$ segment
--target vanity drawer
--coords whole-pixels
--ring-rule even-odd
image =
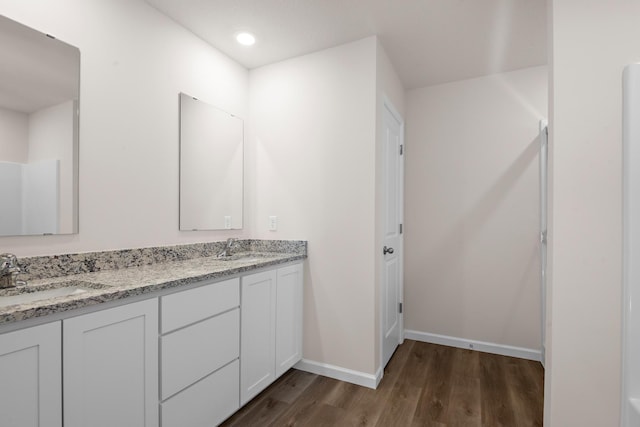
[[[240,302],[239,293],[239,278],[232,279],[196,288],[161,297],[161,333],[167,333],[178,328],[191,324],[239,306]]]
[[[235,361],[197,383],[161,404],[161,418],[163,427],[207,427],[217,425],[239,409],[239,359]]]
[[[233,360],[239,358],[239,332],[240,324],[239,307],[230,311],[161,337],[161,372],[162,396],[163,400],[192,384]]]

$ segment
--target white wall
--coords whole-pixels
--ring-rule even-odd
[[[0,161],[20,163],[26,163],[28,160],[28,115],[23,113],[18,112],[11,110],[0,108]]]
[[[248,168],[256,172],[253,177],[256,190],[250,208],[255,213],[253,228],[256,238],[306,239],[309,243],[309,256],[305,289],[304,358],[371,374],[375,373],[376,365],[374,302],[375,296],[374,243],[376,108],[376,37],[366,39],[250,71],[250,114],[252,121],[247,142],[248,152],[253,153]],[[278,216],[278,232],[268,232],[268,218],[271,214]]]
[[[8,251],[23,256],[189,243],[224,239],[229,236],[246,237],[250,231],[178,232],[178,93],[182,91],[208,100],[223,109],[246,119],[248,111],[248,71],[141,1],[117,0],[63,0],[54,2],[39,0],[27,2],[0,0],[0,14],[58,38],[79,48],[81,52],[79,235],[61,236],[0,238],[0,252]]]
[[[550,157],[552,169],[549,242],[551,251],[550,326],[547,343],[546,392],[546,424],[554,426],[618,426],[620,418],[621,369],[622,233],[622,71],[626,64],[640,61],[640,3],[618,0],[609,2],[554,0],[550,2],[552,37],[551,68],[552,96],[550,103]]]
[[[541,346],[539,238],[538,121],[546,116],[547,92],[547,67],[536,67],[518,71],[407,91],[406,173],[405,196],[405,329],[540,351]]]

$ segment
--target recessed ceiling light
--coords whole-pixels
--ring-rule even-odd
[[[246,32],[241,32],[236,35],[236,38],[237,42],[245,46],[250,46],[254,44],[255,44],[255,37],[253,34]]]

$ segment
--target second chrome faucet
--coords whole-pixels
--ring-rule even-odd
[[[228,238],[225,245],[224,249],[220,252],[217,255],[218,258],[224,258],[229,257],[233,255],[232,251],[239,247],[239,245],[236,239],[232,238]]]

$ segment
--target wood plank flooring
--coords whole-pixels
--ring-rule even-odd
[[[438,427],[459,426],[513,427],[526,426],[543,426],[543,369],[540,363],[526,360],[407,340],[397,350],[388,365],[378,389],[374,390],[292,369],[225,422],[222,426],[229,427],[305,426],[310,427],[333,426],[409,427],[428,426]]]

